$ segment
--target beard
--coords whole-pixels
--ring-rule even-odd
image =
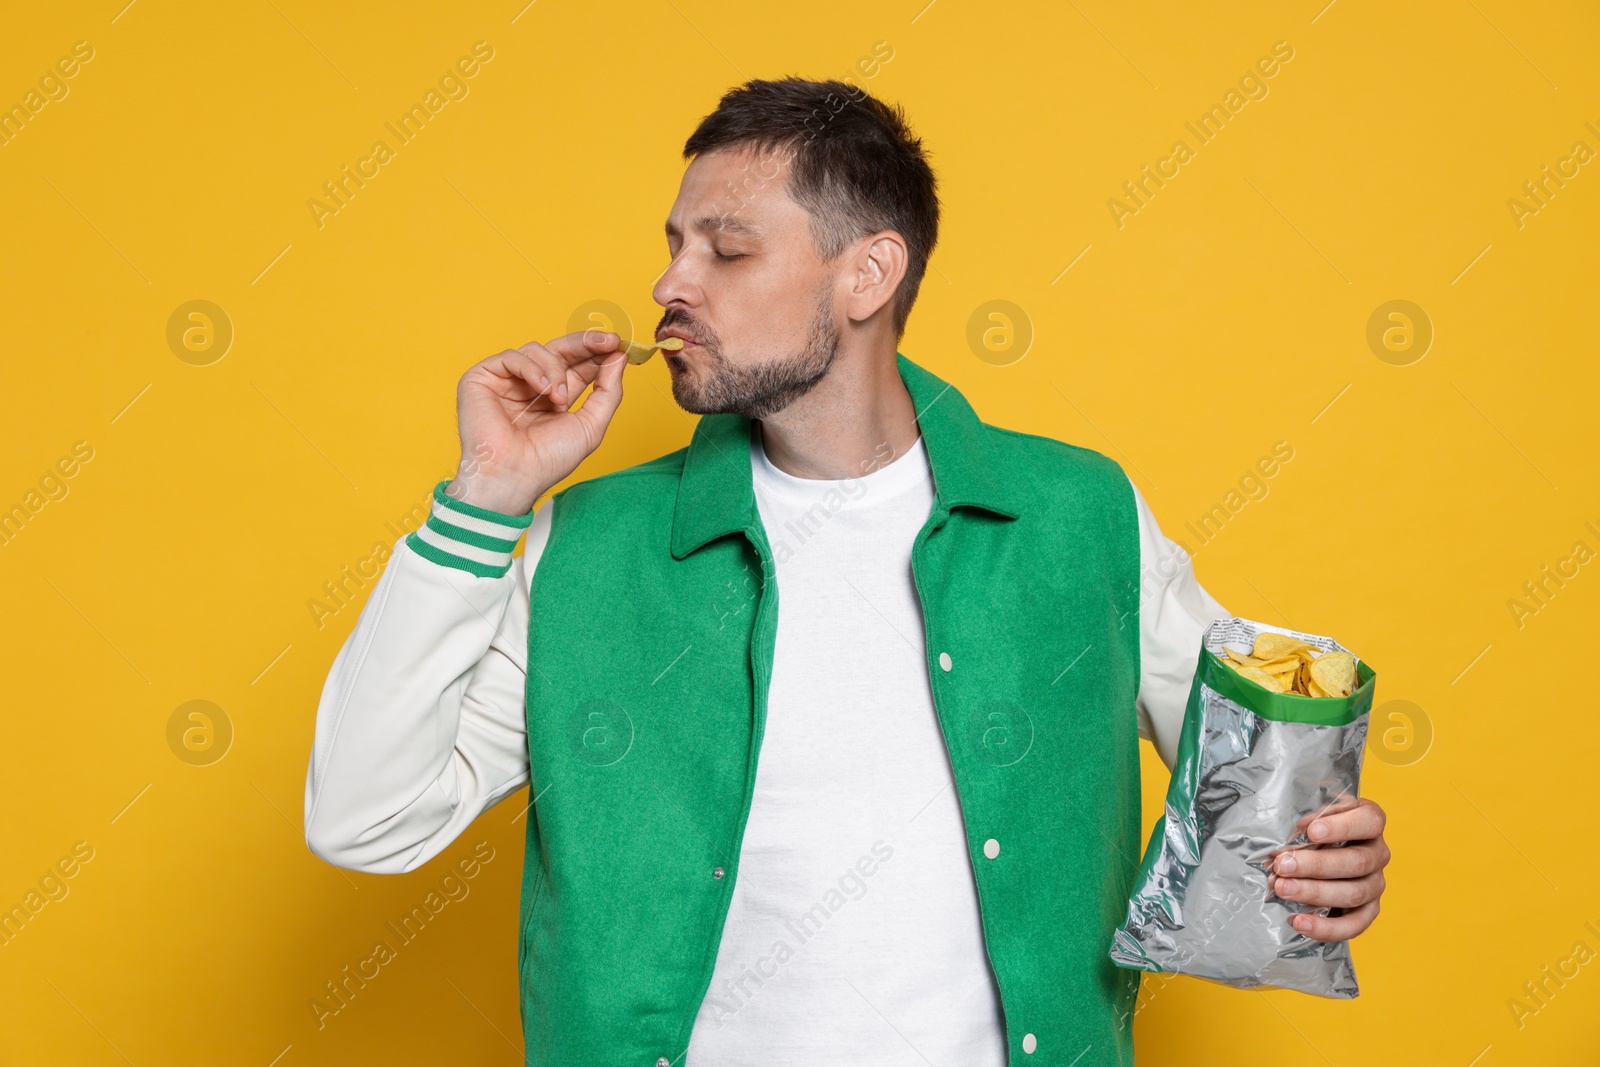
[[[832,315],[830,286],[824,285],[819,291],[817,305],[800,352],[747,367],[735,365],[726,356],[714,336],[700,342],[708,368],[693,381],[688,370],[681,370],[672,377],[673,396],[684,410],[698,414],[736,413],[752,420],[760,420],[782,410],[809,391],[824,378],[837,356],[841,333]],[[682,357],[666,353],[669,363]],[[662,325],[672,325],[670,318]]]

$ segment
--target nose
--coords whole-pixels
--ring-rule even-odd
[[[674,303],[697,307],[699,291],[691,275],[686,245],[660,275],[653,286],[652,297],[661,307],[670,308]]]

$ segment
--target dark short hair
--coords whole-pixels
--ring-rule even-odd
[[[791,159],[788,196],[810,213],[813,242],[822,260],[833,260],[853,240],[888,228],[902,235],[908,248],[907,271],[894,297],[893,316],[897,340],[903,332],[937,239],[939,208],[935,176],[900,107],[883,103],[858,87],[837,80],[819,81],[789,77],[778,80],[752,80],[727,92],[686,141],[683,152],[685,160],[718,148],[751,149],[762,155],[775,149]]]

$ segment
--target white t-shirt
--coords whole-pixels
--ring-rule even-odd
[[[800,479],[771,465],[757,439],[751,450],[756,501],[773,553],[779,597],[774,661],[750,814],[712,981],[692,1031],[688,1067],[845,1064],[1003,1066],[1006,1048],[998,993],[987,958],[967,840],[926,666],[923,618],[911,571],[911,548],[932,507],[935,487],[921,437],[908,452],[861,477],[833,480]]]

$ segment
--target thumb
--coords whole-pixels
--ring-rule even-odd
[[[599,370],[588,397],[573,415],[583,421],[587,437],[597,445],[607,428],[621,401],[623,393],[623,373],[627,363],[625,352],[621,351],[602,359],[599,364]]]

